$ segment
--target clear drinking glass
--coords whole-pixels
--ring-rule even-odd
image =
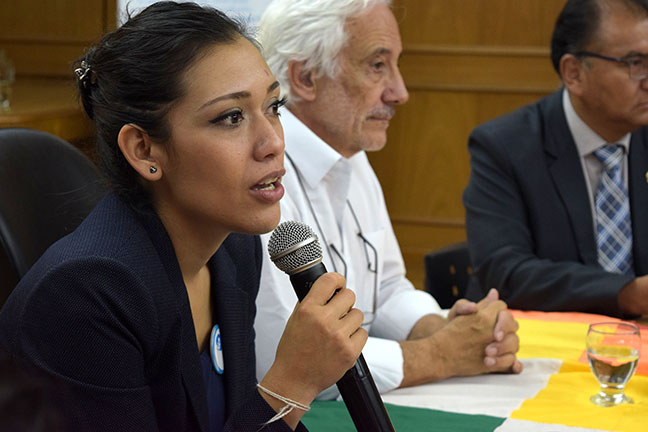
[[[0,50],[0,109],[8,109],[10,105],[11,87],[15,79],[15,69],[12,61],[7,56],[4,50]]]
[[[632,399],[624,394],[626,384],[635,372],[639,360],[641,345],[639,328],[633,324],[617,322],[602,322],[589,325],[586,343],[590,367],[600,386],[600,391],[589,399],[599,406],[613,406],[624,403],[635,403]]]

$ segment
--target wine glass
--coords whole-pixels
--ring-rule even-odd
[[[618,322],[591,323],[588,330],[586,342],[589,365],[600,385],[600,391],[589,399],[595,404],[604,407],[614,406],[624,403],[635,403],[632,399],[624,394],[625,385],[635,372],[639,358],[641,346],[639,328],[633,324]]]

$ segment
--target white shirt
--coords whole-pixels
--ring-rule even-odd
[[[323,262],[327,269],[344,275],[346,262],[346,284],[356,295],[356,307],[365,313],[365,327],[371,336],[362,351],[379,391],[386,392],[398,387],[403,380],[403,358],[400,346],[396,341],[405,340],[416,322],[425,315],[440,312],[440,307],[428,293],[416,289],[405,277],[405,265],[389,217],[379,182],[364,152],[360,152],[347,160],[323,141],[287,110],[281,110],[286,147],[285,174],[283,181],[286,193],[281,202],[281,219],[300,221],[310,226],[317,235],[323,250]],[[255,323],[257,364],[257,377],[260,381],[273,363],[277,346],[287,321],[295,306],[297,299],[288,276],[276,268],[265,253],[257,305],[257,315]],[[322,400],[338,397],[337,388],[333,386],[318,397]],[[358,236],[359,230],[375,249],[377,254]],[[270,233],[261,237],[266,249]],[[375,319],[371,322],[373,315],[374,291],[376,295]],[[375,269],[377,263],[377,272],[371,272],[368,267]],[[357,224],[352,212],[357,216]]]
[[[563,105],[567,123],[577,148],[579,154],[587,188],[595,234],[597,231],[597,220],[595,204],[596,194],[604,168],[603,164],[599,160],[594,154],[595,151],[608,143],[586,124],[579,116],[574,109],[570,99],[568,91],[564,88],[563,93]],[[616,142],[624,148],[624,155],[622,167],[622,176],[626,190],[628,190],[628,158],[631,134],[629,133]]]

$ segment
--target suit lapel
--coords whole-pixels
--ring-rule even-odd
[[[587,189],[578,152],[567,123],[562,102],[562,89],[546,99],[542,107],[543,114],[548,118],[544,125],[545,141],[545,152],[547,156],[547,163],[556,188],[560,195],[570,219],[582,261],[587,265],[597,265],[597,249],[594,238],[593,223]]]
[[[237,269],[224,243],[210,261],[212,284],[212,301],[215,302],[216,319],[221,329],[221,334],[225,371],[226,412],[228,416],[247,399],[251,391],[257,391],[250,385],[253,380],[255,355],[251,338],[253,334],[254,304],[248,293],[239,288],[237,281]],[[208,412],[205,386],[188,296],[173,246],[163,225],[154,212],[148,212],[140,215],[144,220],[144,224],[165,268],[171,286],[174,291],[182,320],[181,338],[182,343],[180,368],[186,394],[194,413],[201,431],[206,432],[208,428]],[[241,271],[254,271],[254,258],[250,257],[250,265]]]
[[[201,431],[205,432],[209,429],[207,425],[208,419],[207,399],[205,386],[196,338],[195,328],[189,311],[188,317],[183,312],[182,329],[182,344],[181,365],[182,377],[187,395],[196,416]],[[190,309],[188,297],[186,301],[181,307]]]
[[[188,296],[182,275],[172,243],[161,221],[153,211],[148,211],[138,213],[144,221],[144,225],[166,271],[170,286],[175,296],[181,322],[181,337],[180,368],[186,394],[201,431],[206,432],[208,428],[208,414],[206,393],[196,338],[195,328],[193,322]]]
[[[628,177],[632,224],[633,236],[633,255],[635,271],[636,275],[642,275],[648,273],[648,157],[648,153],[646,131],[644,127],[632,133],[628,164],[629,170]]]
[[[173,259],[165,262],[169,278],[176,291],[178,306],[181,312],[181,333],[182,343],[180,368],[187,397],[193,410],[201,431],[206,432],[208,428],[208,413],[206,392],[195,328],[192,316],[188,295],[177,260],[170,241],[168,245],[173,253]]]
[[[254,356],[254,352],[250,353],[250,330],[252,326],[249,308],[249,296],[236,285],[236,267],[225,247],[221,248],[212,260],[212,293],[216,303],[217,321],[221,330],[221,337],[224,361],[226,400],[226,411],[228,415],[232,414],[233,408],[239,406],[247,397],[249,391],[248,382],[250,355]]]

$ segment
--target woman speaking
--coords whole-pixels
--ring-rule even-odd
[[[98,156],[112,190],[75,231],[54,244],[22,279],[0,312],[0,348],[56,385],[51,395],[66,431],[263,431],[304,430],[299,420],[317,394],[334,383],[353,365],[367,338],[360,311],[352,308],[355,297],[338,274],[327,274],[318,280],[304,301],[296,307],[277,350],[276,361],[262,381],[256,384],[253,320],[262,258],[258,234],[270,231],[279,222],[283,167],[283,134],[279,119],[280,89],[256,45],[240,26],[217,10],[186,3],[161,2],[152,5],[104,37],[79,60],[76,74],[83,106],[96,125]]]

